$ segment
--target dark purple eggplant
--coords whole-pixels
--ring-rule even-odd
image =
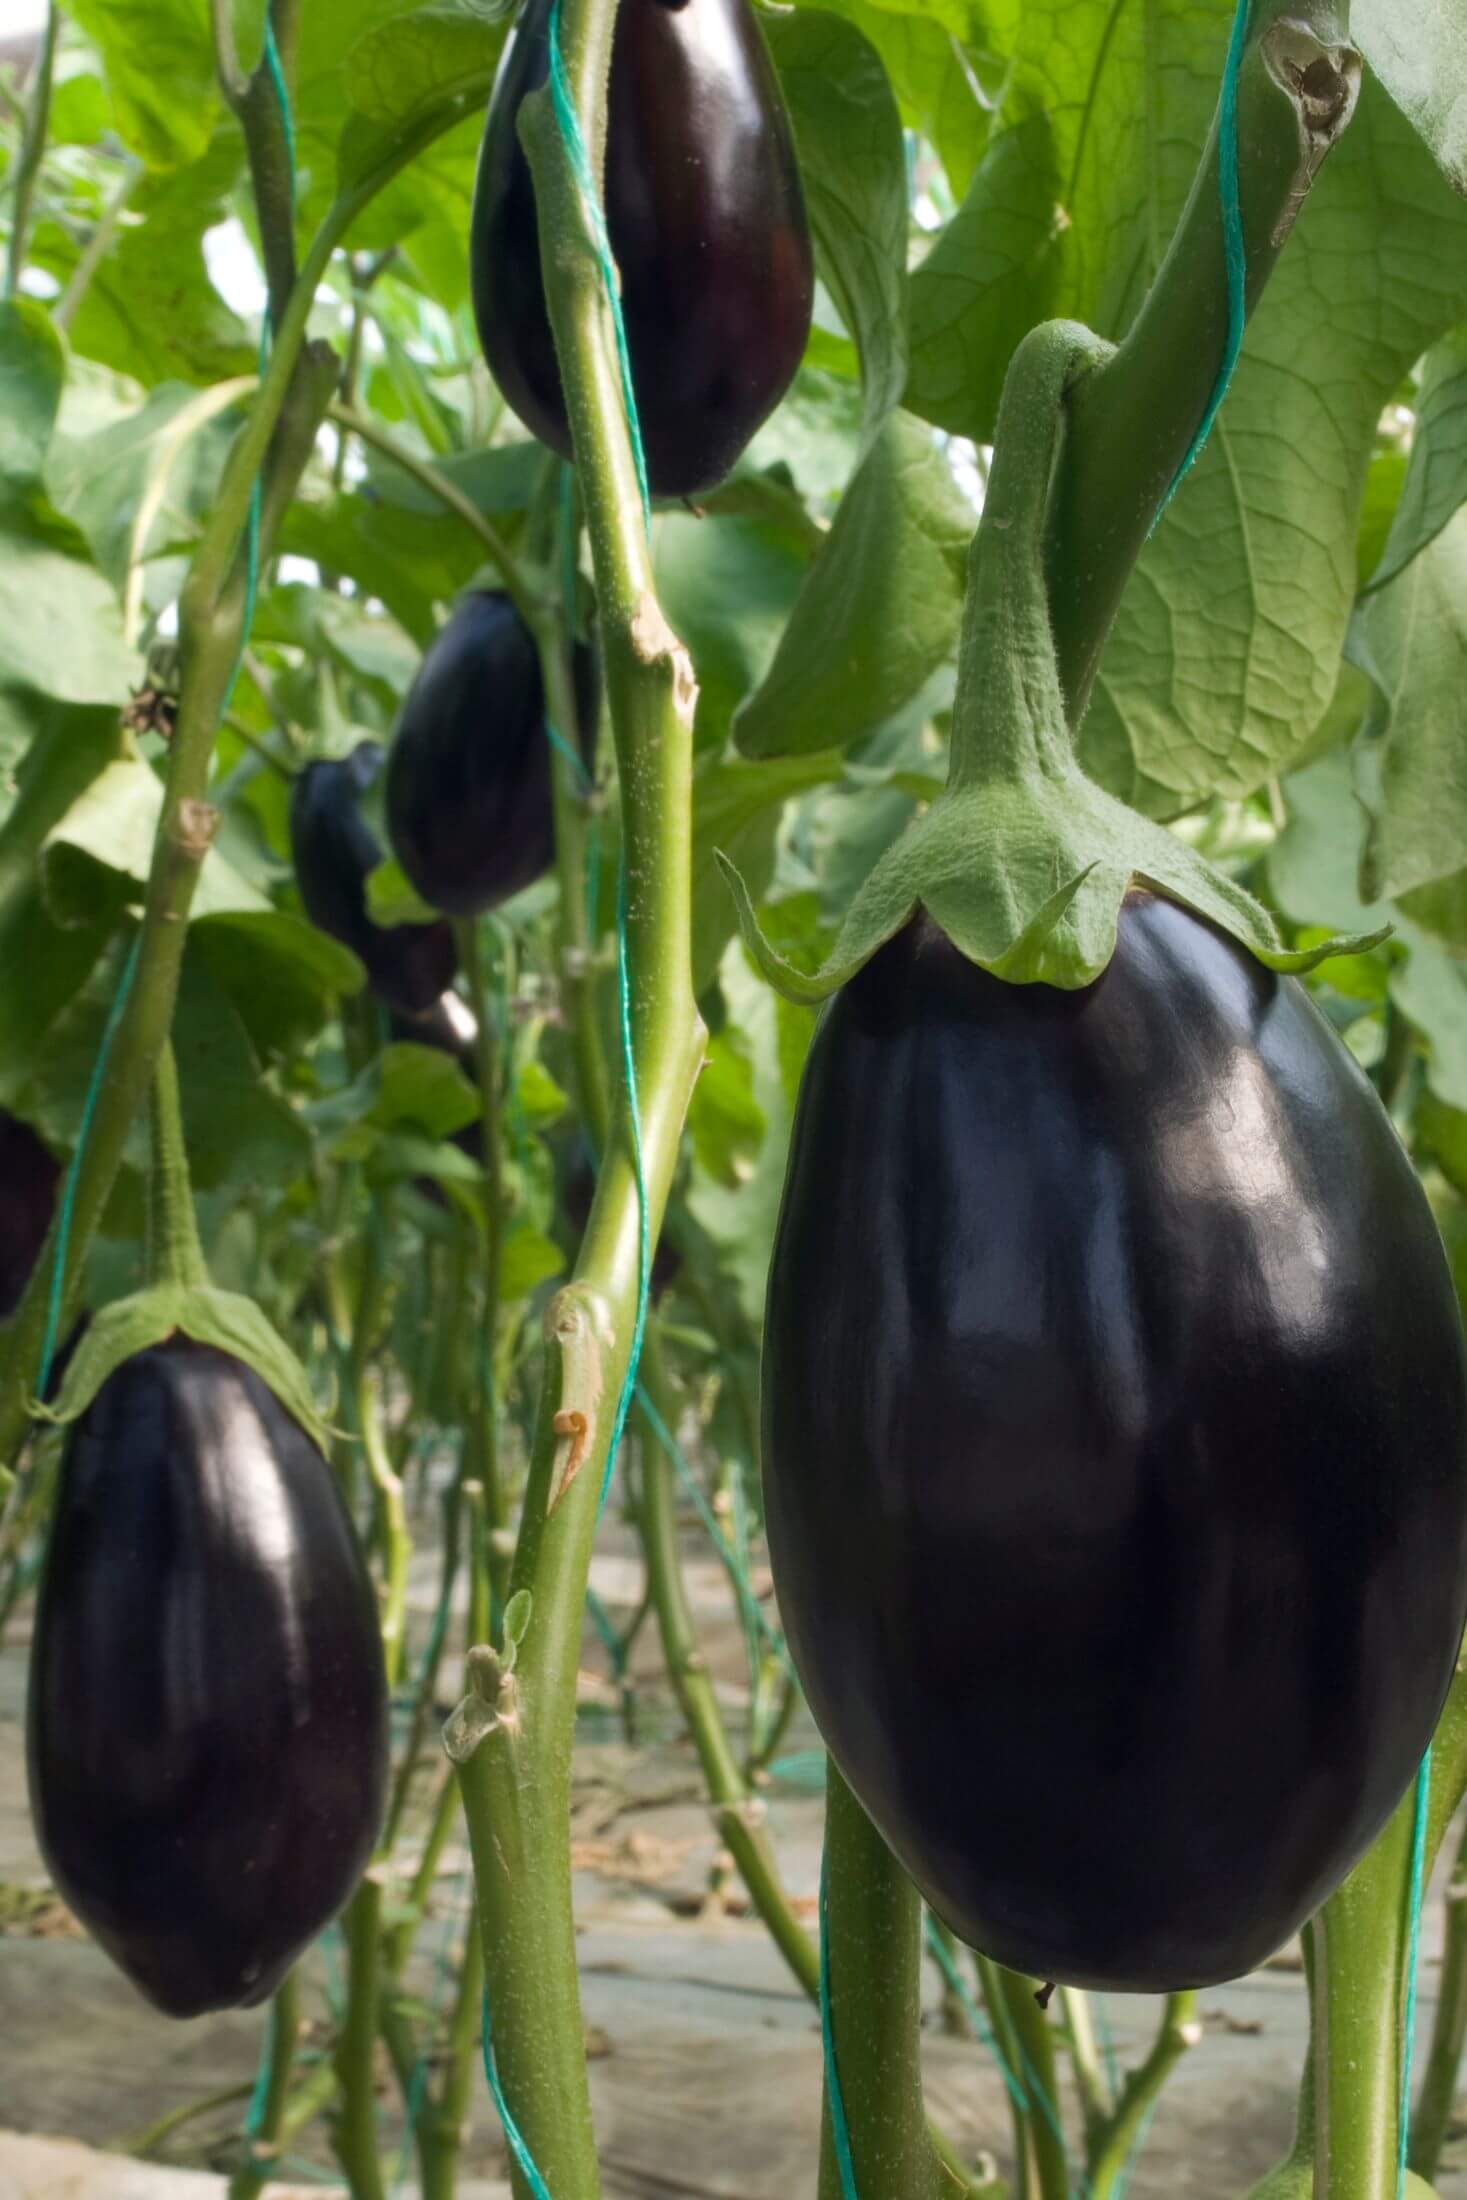
[[[58,1889],[83,1923],[158,2008],[178,2018],[262,2001],[348,1897],[371,1853],[381,1819],[387,1769],[386,1688],[375,1596],[326,1459],[257,1373],[228,1354],[179,1336],[122,1362],[69,1434],[34,1634],[28,1714],[29,1785],[41,1849]]]
[[[1377,1835],[1411,1783],[1444,1701],[1467,1617],[1467,1376],[1452,1282],[1425,1196],[1374,1091],[1301,988],[1171,901],[1132,894],[1105,974],[1077,992],[1002,982],[971,964],[922,916],[884,947],[824,1010],[805,1073],[769,1287],[764,1366],[764,1496],[780,1608],[813,1713],[846,1780],[935,1911],[965,1940],[1016,1971],[1083,1986],[1157,1992],[1230,1980],[1267,1958],[1323,1902]]]
[[[472,915],[494,907],[541,876],[554,859],[551,760],[540,658],[534,638],[510,599],[500,592],[474,592],[462,598],[426,653],[403,708],[388,762],[386,793],[389,836],[401,867],[423,900],[454,915]],[[579,642],[573,660],[579,750],[588,770],[594,758],[599,679],[594,649]],[[556,728],[569,741],[573,729]]]
[[[290,835],[298,885],[309,920],[353,951],[365,967],[371,989],[390,1006],[409,1014],[428,1012],[452,982],[458,964],[451,929],[445,921],[389,927],[375,925],[366,912],[365,882],[384,857],[381,847],[361,808],[361,798],[381,770],[384,754],[381,744],[364,740],[346,759],[314,761],[299,774],[291,794]]]
[[[631,366],[652,492],[665,497],[690,496],[720,482],[785,393],[804,355],[815,293],[812,245],[790,123],[775,73],[748,0],[623,0],[617,19],[610,89],[605,195],[607,225],[619,272]],[[537,436],[568,457],[571,441],[541,277],[534,188],[517,127],[521,102],[547,79],[550,0],[529,0],[503,56],[488,113],[471,219],[470,268],[475,315],[486,360],[509,404]]]
[[[0,1110],[0,1323],[9,1319],[21,1300],[50,1229],[62,1170],[31,1126]]]

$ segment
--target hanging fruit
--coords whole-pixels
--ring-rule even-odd
[[[523,618],[504,593],[477,591],[463,597],[426,653],[403,707],[387,766],[386,799],[389,834],[397,860],[423,901],[454,915],[475,915],[507,899],[542,875],[554,858],[550,744],[538,645]],[[594,755],[599,683],[594,649],[584,641],[575,647],[573,664],[578,728],[556,729],[565,740],[574,737],[588,770]]]
[[[80,1920],[157,2007],[177,2018],[262,2001],[347,1899],[377,1839],[388,1771],[387,1689],[375,1594],[322,1445],[323,1435],[302,1369],[253,1302],[210,1285],[194,1224],[171,1049],[165,1049],[155,1086],[149,1287],[94,1318],[68,1370],[55,1417],[68,1429],[32,1642],[27,1731],[31,1801],[40,1845],[55,1883]]]
[[[972,569],[948,791],[879,863],[855,899],[827,969],[804,979],[748,931],[766,970],[799,997],[829,996],[805,1070],[769,1284],[763,1373],[766,1510],[780,1608],[810,1705],[845,1779],[937,1914],[967,1941],[1016,1971],[1082,1986],[1153,1992],[1217,1983],[1255,1967],[1317,1909],[1380,1832],[1412,1780],[1444,1702],[1467,1618],[1467,1373],[1453,1284],[1424,1192],[1371,1085],[1294,978],[1269,916],[1233,881],[1086,781],[1073,760],[1043,584],[1043,521],[1068,384],[1101,354],[1089,333],[1057,324],[1026,340],[1011,369]]]
[[[618,12],[611,77],[604,193],[607,226],[618,269],[631,368],[652,493],[664,497],[691,496],[720,482],[784,394],[800,364],[810,329],[814,284],[812,246],[788,113],[749,0],[625,0]],[[471,218],[470,269],[475,314],[484,355],[509,404],[534,433],[569,458],[571,441],[542,283],[534,188],[517,127],[522,101],[546,81],[552,0],[529,0],[503,57],[488,113]]]
[[[410,1015],[429,1011],[450,985],[458,965],[451,932],[447,922],[382,927],[367,915],[365,881],[382,859],[382,849],[360,803],[382,768],[384,753],[380,744],[363,740],[346,759],[315,761],[300,772],[291,794],[290,835],[297,880],[306,912],[313,924],[350,948],[364,965],[372,991],[393,1008]]]

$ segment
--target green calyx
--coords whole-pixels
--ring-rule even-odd
[[[203,1284],[183,1285],[166,1281],[107,1307],[91,1322],[67,1372],[55,1410],[36,1406],[38,1417],[64,1425],[80,1419],[115,1369],[134,1356],[179,1334],[224,1352],[254,1369],[321,1450],[328,1448],[329,1431],[316,1407],[304,1369],[258,1306],[244,1296]]]
[[[1219,926],[1274,971],[1302,973],[1334,954],[1362,952],[1386,934],[1332,940],[1303,954],[1285,950],[1270,913],[1249,894],[1162,826],[1133,811],[1087,779],[1075,757],[1055,655],[1044,575],[1044,522],[1072,384],[1110,356],[1111,347],[1078,324],[1054,321],[1031,332],[1016,350],[1006,379],[996,431],[994,464],[970,560],[947,788],[880,859],[855,895],[828,961],[813,975],[796,970],[764,940],[743,882],[720,854],[748,951],[769,982],[791,1000],[816,1004],[851,978],[922,909],[968,959],[1006,980],[1074,990],[1095,981],[1112,959],[1122,903],[1134,888],[1154,890]]]
[[[104,1309],[92,1320],[67,1372],[55,1410],[36,1405],[37,1416],[63,1425],[79,1418],[122,1362],[178,1333],[222,1351],[253,1368],[322,1451],[327,1448],[328,1434],[299,1361],[252,1300],[211,1286],[199,1239],[186,1158],[176,1065],[171,1045],[165,1043],[155,1076],[151,1100],[151,1161],[148,1220],[149,1287]]]

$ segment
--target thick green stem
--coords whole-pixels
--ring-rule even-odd
[[[1060,1997],[1073,2070],[1087,2134],[1098,2126],[1105,2113],[1105,2091],[1088,1994],[1078,1989],[1060,1988]]]
[[[640,1122],[640,1194],[631,1115],[622,1091],[575,1277],[547,1308],[545,1376],[512,1585],[533,1599],[515,1674],[514,1717],[501,1719],[461,1766],[500,2079],[531,2156],[552,2193],[597,2200],[600,2184],[585,2065],[572,1911],[569,1836],[570,1775],[582,1612],[600,1495],[629,1364],[637,1309],[641,1192],[652,1242],[659,1230],[704,1034],[694,1006],[690,962],[693,671],[657,603],[597,256],[549,96],[534,93],[521,114],[534,176],[547,295],[587,509],[622,795],[629,1031]],[[587,143],[603,143],[615,0],[565,0],[561,35],[569,82]],[[516,2200],[528,2200],[530,2186],[515,2167]]]
[[[835,2066],[860,2200],[938,2200],[964,2188],[941,2164],[926,2124],[921,2077],[921,1900],[882,1842],[832,1763],[827,1778],[824,1885],[827,1922],[828,1994]],[[819,2200],[844,2200],[828,2088],[823,2116]]]
[[[275,2173],[281,2151],[282,2125],[289,2099],[296,2048],[300,2030],[300,2001],[298,1972],[293,1968],[275,1994],[268,2022],[265,2092],[257,2129],[251,2135],[247,2160],[233,2176],[228,2189],[228,2200],[254,2200]]]
[[[1434,2181],[1450,2123],[1467,2032],[1467,1839],[1465,1835],[1445,1899],[1444,1946],[1437,2006],[1429,2051],[1412,2117],[1409,2158],[1410,2168],[1427,2183]]]
[[[16,296],[24,266],[34,194],[48,134],[56,49],[61,15],[54,0],[50,2],[35,67],[33,85],[15,171],[9,249],[4,291],[6,301]]]
[[[1006,2009],[1010,2035],[1016,2056],[1015,2073],[1028,2103],[1026,2136],[1033,2166],[1034,2184],[1038,2200],[1069,2200],[1070,2182],[1055,2059],[1053,2026],[1036,1998],[1036,1981],[994,1965],[997,1989]]]
[[[974,1962],[986,2013],[1008,2074],[1007,2095],[1010,2109],[1014,2156],[1013,2200],[1038,2200],[1039,2182],[1032,2124],[1039,2111],[1030,2104],[1030,2093],[1023,2080],[1019,2035],[1013,2022],[1004,1983],[1006,1975],[993,1960],[975,1953]]]
[[[453,2200],[472,2085],[477,2067],[483,1987],[482,1945],[471,1924],[466,1940],[439,2086],[420,2116],[419,2152],[422,2175],[422,2200]]]
[[[348,1965],[348,1999],[334,2060],[341,2094],[335,2121],[335,2149],[354,2200],[386,2200],[378,2157],[375,2108],[374,2055],[379,2019],[382,1886],[374,1870],[364,1876],[346,1914],[345,1929]]]
[[[190,1287],[207,1284],[208,1276],[199,1239],[183,1128],[178,1077],[172,1043],[166,1039],[160,1050],[152,1087],[147,1263],[151,1282]]]
[[[1137,558],[1214,389],[1223,351],[1228,309],[1214,125],[1177,230],[1148,296],[1113,360],[1093,373],[1073,392],[1071,430],[1055,483],[1048,561],[1055,638],[1071,725],[1083,718],[1112,619]],[[1239,175],[1250,307],[1260,296],[1319,166],[1351,120],[1359,84],[1360,58],[1348,44],[1349,0],[1256,0],[1238,91]]]
[[[1168,1995],[1153,2046],[1141,2066],[1125,2082],[1115,2107],[1093,2130],[1088,2155],[1090,2200],[1107,2200],[1123,2181],[1148,2116],[1176,2062],[1202,2038],[1195,1992],[1186,1991]]]
[[[653,1429],[649,1427],[642,1462],[642,1535],[649,1585],[660,1631],[666,1667],[696,1749],[722,1841],[731,1854],[758,1913],[802,1989],[813,1997],[818,1993],[819,1967],[817,1950],[790,1905],[765,1828],[766,1806],[747,1789],[719,1707],[705,1656],[699,1644],[684,1585],[678,1549],[672,1467]],[[649,1325],[641,1378],[654,1408],[666,1426],[675,1425],[676,1407],[669,1393],[656,1326]]]
[[[475,1450],[478,1478],[482,1484],[490,1534],[490,1569],[495,1594],[502,1606],[508,1591],[509,1563],[500,1546],[509,1518],[499,1465],[495,1364],[501,1284],[501,1259],[504,1201],[501,1113],[500,1037],[483,963],[478,922],[471,917],[456,923],[455,933],[477,1023],[476,1064],[481,1101],[482,1159],[485,1175],[485,1230],[482,1244],[479,1348],[470,1377],[477,1440]]]
[[[1373,1848],[1321,1911],[1317,1920],[1314,2053],[1317,2114],[1315,2170],[1315,2200],[1396,2200],[1399,2139],[1403,1972],[1406,1946],[1408,1889],[1416,1804],[1414,1785]]]
[[[399,1916],[387,1936],[386,1964],[393,1979],[400,1975],[411,1951],[417,1928],[426,1914],[441,1857],[458,1818],[459,1798],[457,1783],[450,1773],[445,1776],[437,1798],[428,1834]]]

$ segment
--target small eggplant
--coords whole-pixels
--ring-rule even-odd
[[[450,926],[445,921],[389,927],[377,926],[366,913],[365,881],[383,859],[380,845],[361,809],[361,799],[381,769],[384,753],[380,744],[364,740],[347,759],[314,761],[301,772],[291,793],[290,834],[297,881],[310,922],[352,950],[365,967],[371,989],[391,1007],[411,1015],[428,1011],[450,985],[458,964]]]
[[[69,1433],[35,1628],[28,1710],[29,1785],[41,1849],[62,1897],[158,2009],[178,2017],[261,2002],[348,1897],[371,1852],[382,1814],[388,1761],[386,1684],[375,1597],[346,1511],[321,1451],[259,1374],[227,1352],[177,1336],[123,1360]]]
[[[428,904],[454,915],[474,915],[497,905],[539,878],[554,859],[551,761],[540,659],[536,641],[509,597],[497,591],[465,595],[427,651],[405,702],[389,758],[386,788],[388,829],[395,855],[416,890]],[[594,650],[585,642],[576,645],[573,663],[579,753],[589,769],[593,759],[600,684]],[[570,740],[572,728],[556,729]]]

